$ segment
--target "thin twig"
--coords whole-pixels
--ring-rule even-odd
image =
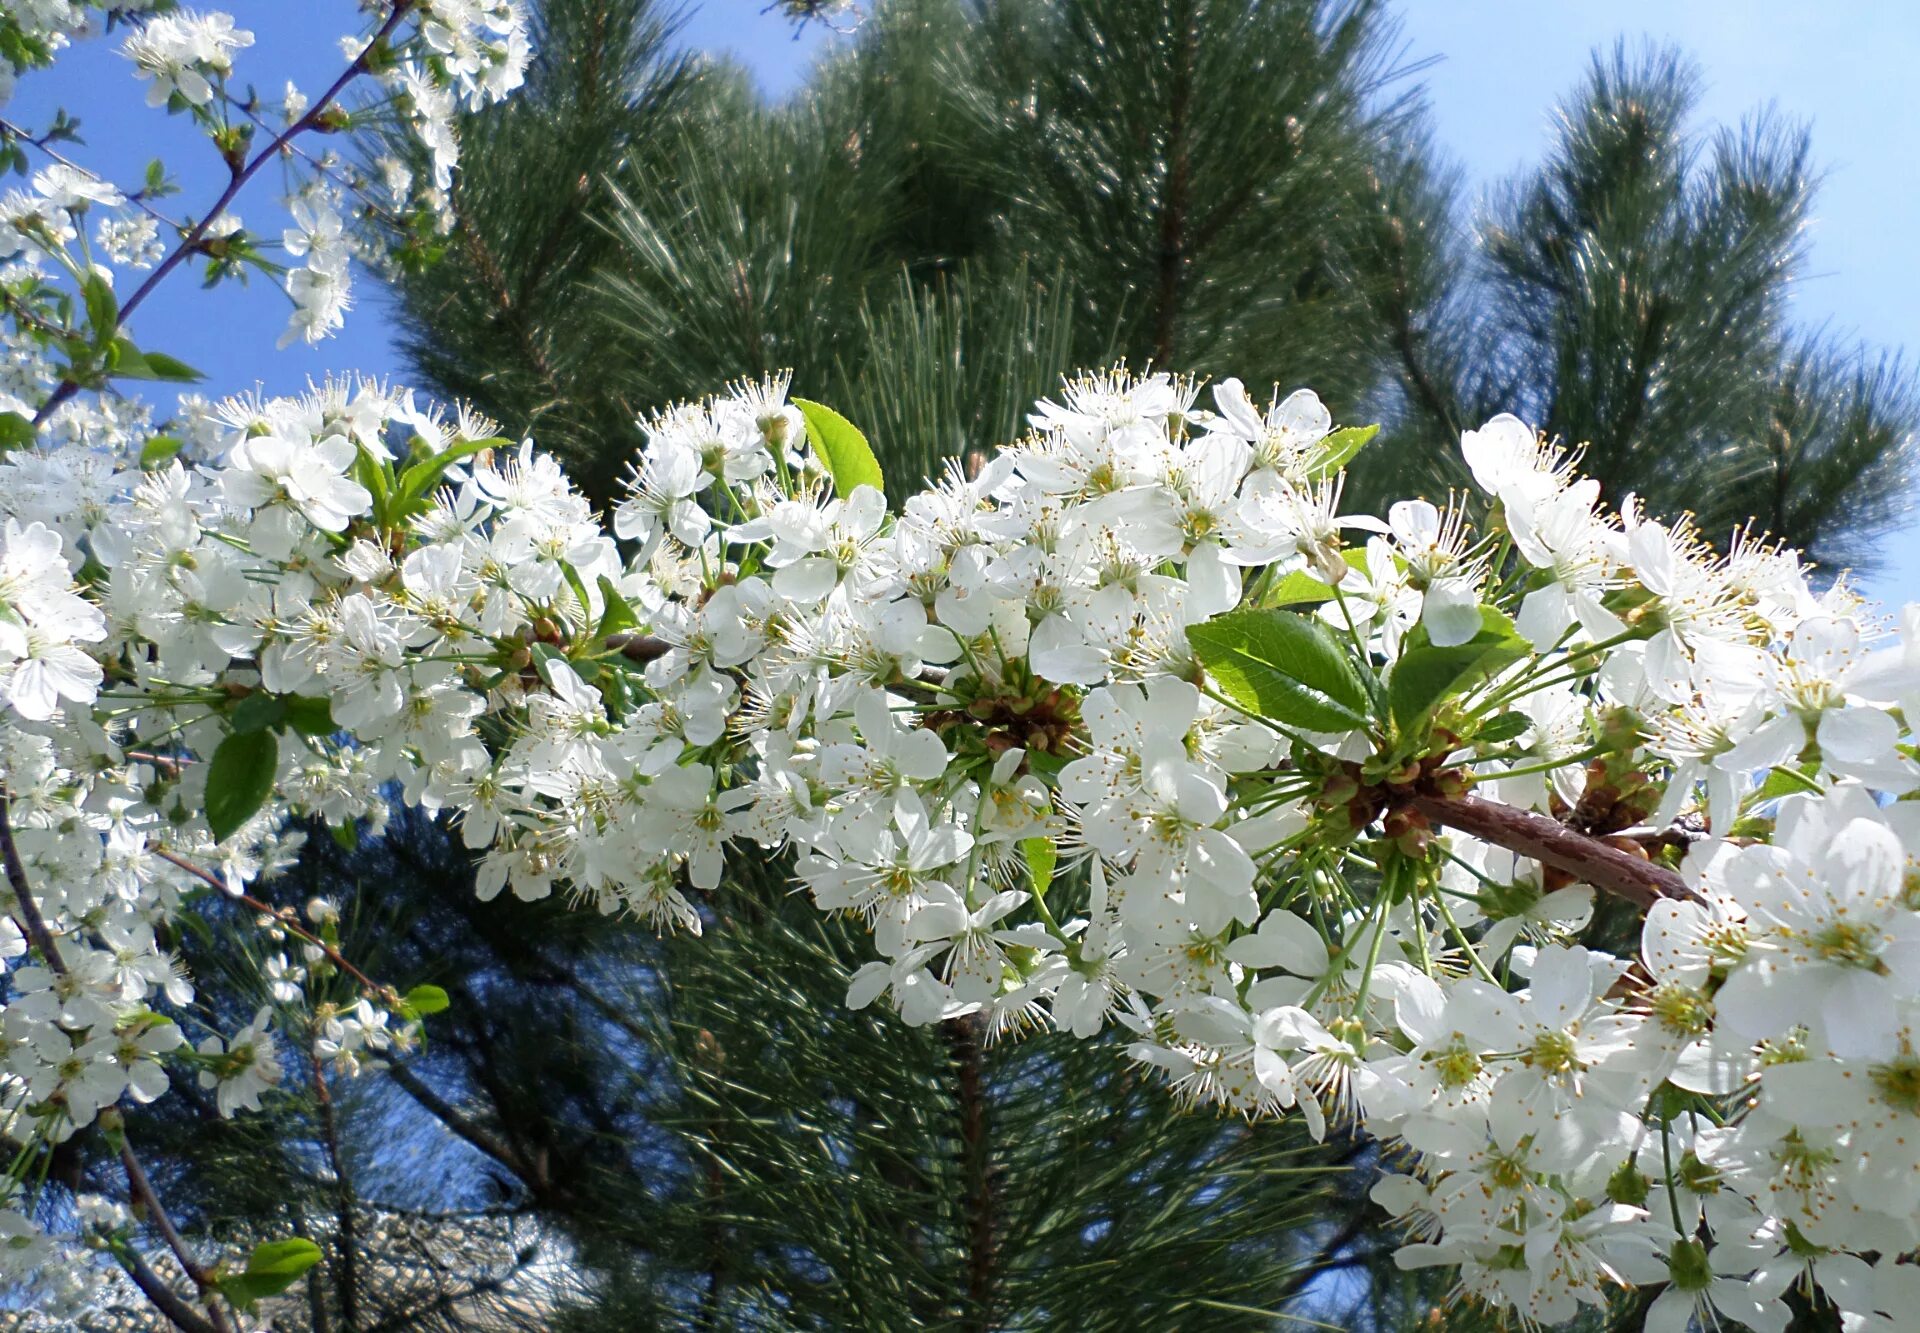
[[[198,1262],[159,1199],[145,1170],[124,1134],[121,1138],[120,1157],[128,1179],[131,1196],[146,1209],[150,1220],[199,1292],[208,1315],[208,1323],[216,1333],[228,1333],[229,1324],[214,1298],[217,1291],[211,1272]]]
[[[295,937],[319,949],[332,965],[355,980],[370,996],[390,1005],[399,1004],[399,996],[394,988],[374,980],[356,966],[335,947],[299,924],[294,909],[275,907],[242,891],[235,891],[210,871],[164,848],[154,848],[155,854],[191,874],[219,892],[256,912],[269,917]]]
[[[51,933],[39,911],[31,892],[23,863],[20,858],[10,822],[10,799],[4,789],[0,787],[0,861],[4,862],[5,875],[16,901],[23,927],[28,938],[40,952],[48,968],[60,976],[66,975],[67,969]]]

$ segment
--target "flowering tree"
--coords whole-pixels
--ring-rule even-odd
[[[197,1077],[228,1115],[251,1110],[280,1078],[279,1013],[188,1043],[190,985],[164,947],[182,908],[203,892],[233,896],[362,994],[325,1018],[315,1049],[342,1071],[405,1057],[446,995],[426,986],[401,995],[343,955],[328,909],[297,920],[251,894],[297,851],[290,818],[378,826],[391,798],[449,816],[478,858],[481,895],[554,893],[695,933],[732,841],[792,849],[794,878],[820,909],[865,920],[876,955],[849,979],[850,1005],[888,1004],[912,1025],[972,1014],[995,1036],[1121,1028],[1184,1099],[1403,1146],[1375,1198],[1408,1226],[1402,1263],[1456,1268],[1464,1294],[1532,1323],[1562,1323],[1621,1285],[1662,1285],[1648,1324],[1784,1327],[1789,1289],[1835,1305],[1859,1328],[1897,1329],[1917,1294],[1920,1203],[1920,805],[1911,720],[1920,708],[1920,606],[1887,645],[1843,580],[1817,595],[1798,556],[1744,532],[1718,555],[1690,524],[1605,505],[1570,453],[1505,415],[1459,441],[1479,493],[1343,515],[1341,487],[1374,431],[1342,428],[1307,390],[1258,404],[1241,385],[1112,372],[1079,377],[1034,411],[1030,435],[890,507],[862,433],[776,376],[648,417],[626,495],[605,523],[535,446],[368,381],[332,382],[301,398],[186,403],[167,432],[108,390],[113,380],[193,373],[131,339],[125,323],[167,271],[258,262],[253,244],[218,221],[254,171],[330,120],[349,82],[378,79],[417,123],[436,178],[420,191],[397,165],[375,182],[321,157],[293,207],[297,336],[327,332],[345,280],[340,193],[399,189],[428,229],[454,157],[446,110],[510,92],[526,47],[513,5],[419,0],[378,6],[341,79],[248,158],[224,112],[230,56],[247,38],[221,16],[149,15],[125,44],[160,103],[201,120],[234,167],[224,197],[156,253],[159,219],[114,213],[95,232],[109,259],[153,270],[125,301],[86,241],[87,214],[151,205],[59,161],[6,202],[12,398],[0,484],[0,852],[9,888],[0,951],[13,960],[4,1012],[7,1272],[48,1308],[80,1301],[100,1262],[116,1266],[179,1328],[229,1329],[319,1257],[297,1237],[224,1258],[198,1253],[168,1217],[113,1109]],[[96,1122],[116,1145],[135,1212],[91,1195],[59,1229],[34,1205],[56,1146]],[[0,20],[17,66],[42,60],[86,14],[63,4]],[[1635,935],[1612,953],[1569,943],[1606,897],[1630,911]],[[179,1264],[185,1289],[155,1271],[148,1234]]]

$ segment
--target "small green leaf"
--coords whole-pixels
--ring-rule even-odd
[[[549,688],[553,688],[554,679],[553,674],[556,664],[567,664],[567,658],[562,651],[550,644],[537,641],[530,644],[528,648],[536,671],[540,678]]]
[[[164,353],[138,350],[129,340],[121,339],[116,343],[122,348],[122,360],[115,372],[120,377],[184,383],[197,382],[205,378],[203,373],[180,360]]]
[[[590,595],[579,573],[570,562],[562,561],[561,566],[566,585],[572,591],[579,608],[579,613],[583,622],[590,613],[591,607]]]
[[[884,474],[866,438],[858,428],[836,411],[818,403],[796,398],[793,402],[803,415],[810,443],[821,458],[834,481],[836,494],[843,499],[851,495],[857,486],[866,484],[884,492]]]
[[[331,735],[340,729],[331,717],[329,700],[323,697],[287,696],[284,700],[286,706],[285,719],[288,727],[302,735],[317,736]]]
[[[1387,689],[1390,714],[1402,732],[1413,732],[1445,699],[1458,696],[1506,666],[1527,656],[1532,645],[1512,632],[1509,621],[1493,608],[1483,608],[1483,630],[1463,644],[1439,647],[1423,640],[1409,643],[1392,669]]]
[[[1319,621],[1283,610],[1238,610],[1187,628],[1186,634],[1197,656],[1224,693],[1245,711],[1286,725],[1321,732],[1346,731],[1366,725],[1367,686],[1337,640]]]
[[[35,428],[31,419],[17,412],[0,412],[0,455],[16,448],[28,447],[33,444],[36,436]]]
[[[94,335],[95,344],[104,348],[110,343],[118,327],[119,305],[110,285],[98,272],[93,272],[82,282],[82,294],[90,328]]]
[[[393,476],[391,464],[375,457],[363,444],[358,447],[351,474],[369,493],[372,499],[372,513],[376,523],[388,527],[390,518],[390,500],[393,490]]]
[[[184,439],[162,435],[151,438],[142,448],[139,461],[143,470],[154,470],[163,466],[178,454],[184,446]]]
[[[402,1006],[414,1016],[421,1017],[446,1010],[449,1006],[449,997],[444,989],[435,985],[423,984],[411,988],[402,998]]]
[[[1260,600],[1262,607],[1282,607],[1331,601],[1336,595],[1332,586],[1301,571],[1294,571],[1281,578]]]
[[[1057,852],[1051,839],[1043,837],[1032,837],[1022,840],[1021,848],[1032,882],[1032,891],[1036,897],[1043,898],[1050,887],[1057,861]]]
[[[1792,768],[1781,766],[1773,769],[1755,794],[1756,800],[1765,801],[1779,799],[1793,794],[1819,793],[1824,789],[1811,777]]]
[[[595,634],[596,641],[603,642],[608,636],[637,628],[640,623],[638,616],[616,586],[608,576],[601,575],[597,581],[605,603],[603,614]]]
[[[287,703],[285,698],[258,689],[241,700],[230,713],[230,723],[235,734],[248,735],[279,725],[287,715]]]
[[[429,509],[429,498],[448,469],[456,463],[490,449],[510,446],[510,441],[504,438],[488,438],[455,444],[436,454],[430,455],[410,465],[401,473],[395,486],[391,514],[394,521],[404,520]]]
[[[1308,470],[1308,479],[1317,480],[1331,476],[1345,466],[1368,443],[1379,433],[1378,423],[1366,426],[1345,428],[1332,432],[1321,441],[1319,454]]]
[[[1475,731],[1473,739],[1490,744],[1515,739],[1526,732],[1534,723],[1526,714],[1510,710],[1493,717]]]
[[[208,770],[206,792],[206,818],[216,840],[224,840],[243,825],[262,807],[271,791],[277,771],[278,743],[271,730],[229,736],[216,748]]]
[[[223,1275],[216,1280],[220,1292],[241,1309],[248,1309],[259,1300],[279,1294],[320,1261],[323,1252],[312,1242],[301,1238],[262,1243],[253,1252],[243,1273]]]

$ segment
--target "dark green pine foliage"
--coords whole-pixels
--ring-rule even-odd
[[[1447,243],[1459,260],[1432,270],[1453,280],[1423,293],[1432,313],[1411,323],[1401,372],[1407,412],[1399,442],[1403,450],[1436,458],[1459,426],[1511,409],[1565,442],[1584,446],[1584,466],[1617,496],[1632,489],[1655,514],[1695,513],[1704,533],[1719,544],[1744,523],[1807,550],[1828,567],[1873,563],[1875,540],[1902,522],[1913,490],[1913,446],[1920,410],[1913,377],[1899,358],[1793,322],[1789,297],[1806,270],[1805,234],[1818,182],[1808,130],[1764,111],[1733,127],[1704,128],[1695,123],[1702,75],[1676,52],[1623,45],[1595,57],[1585,84],[1558,109],[1558,132],[1545,164],[1498,189],[1474,226]]]

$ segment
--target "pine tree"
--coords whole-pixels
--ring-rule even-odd
[[[1695,76],[1675,55],[1612,52],[1564,107],[1556,146],[1474,220],[1432,139],[1382,4],[1320,0],[903,0],[882,6],[792,104],[766,105],[741,71],[672,56],[661,11],[622,0],[546,0],[537,68],[525,96],[466,125],[453,234],[415,244],[442,253],[398,282],[405,351],[421,378],[555,447],[598,499],[614,495],[645,410],[779,368],[867,428],[897,492],[945,463],[1018,435],[1026,406],[1072,367],[1126,361],[1317,387],[1342,421],[1386,421],[1377,468],[1354,482],[1381,495],[1457,482],[1457,432],[1509,408],[1587,450],[1587,469],[1660,512],[1693,507],[1715,539],[1743,516],[1834,561],[1858,557],[1895,517],[1916,418],[1914,387],[1898,362],[1793,328],[1785,305],[1815,178],[1805,134],[1766,118],[1704,137],[1687,129]],[[1352,1328],[1471,1326],[1435,1289],[1380,1262],[1395,1242],[1364,1211],[1365,1149],[1314,1150],[1290,1127],[1244,1127],[1181,1114],[1109,1044],[987,1043],[965,1022],[926,1032],[845,1009],[839,979],[866,954],[857,933],[786,897],[779,865],[736,859],[701,940],[673,939],[550,904],[475,903],[459,849],[437,826],[407,819],[358,850],[316,840],[283,901],[342,879],[383,886],[393,914],[372,929],[401,980],[443,984],[453,998],[426,1053],[336,1111],[354,1181],[407,1182],[392,1145],[429,1144],[456,1186],[420,1201],[525,1218],[583,1283],[546,1292],[559,1328],[1265,1327],[1282,1307]],[[309,1291],[338,1328],[349,1281],[391,1307],[371,1258],[344,1273],[341,1169],[312,1170],[328,1134],[305,1082],[282,1105],[302,1147],[204,1207],[210,1226],[293,1209],[331,1248]],[[182,1129],[183,1161],[228,1141],[197,1122]],[[1336,1267],[1354,1281],[1305,1286]]]
[[[1852,561],[1871,568],[1875,539],[1900,522],[1912,493],[1913,442],[1920,420],[1914,380],[1899,358],[1793,325],[1787,299],[1805,268],[1804,236],[1818,180],[1808,131],[1765,111],[1734,127],[1693,131],[1701,73],[1677,52],[1622,44],[1595,57],[1585,84],[1558,109],[1559,132],[1545,163],[1499,189],[1476,226],[1439,247],[1457,258],[1427,269],[1436,281],[1410,301],[1402,368],[1401,458],[1446,458],[1456,432],[1499,410],[1512,410],[1584,452],[1583,468],[1615,493],[1636,492],[1652,513],[1693,512],[1707,537],[1719,543],[1746,521],[1836,569]],[[1437,215],[1425,212],[1429,233],[1443,230]]]

